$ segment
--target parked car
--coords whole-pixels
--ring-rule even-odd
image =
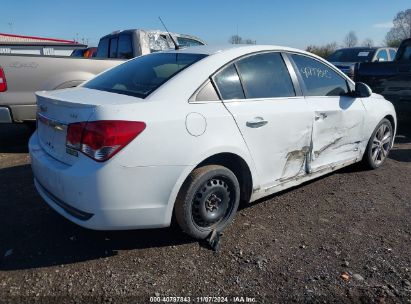
[[[328,62],[314,55],[294,49],[271,46],[231,46],[224,48],[203,46],[157,53],[136,58],[105,72],[77,88],[38,93],[38,128],[31,138],[29,144],[35,186],[42,197],[53,209],[76,224],[87,228],[108,230],[165,227],[170,225],[173,214],[183,230],[194,238],[203,239],[211,233],[223,230],[232,220],[241,201],[247,203],[307,181],[362,160],[371,168],[379,168],[384,162],[392,146],[396,128],[396,115],[392,104],[370,90],[365,84],[355,83]]]
[[[97,51],[97,47],[91,47],[87,48],[77,49],[72,52],[70,56],[74,57],[78,57],[91,58],[96,57]]]
[[[411,38],[403,41],[399,48],[396,56],[393,62],[362,63],[358,65],[355,77],[356,81],[361,81],[368,84],[375,92],[384,96],[385,98],[393,103],[398,115],[401,120],[410,122],[411,110]]]
[[[174,45],[168,33],[157,31],[151,31],[135,29],[115,32],[101,38],[98,47],[96,58],[44,56],[36,56],[8,54],[0,56],[0,74],[3,82],[7,85],[0,92],[0,123],[24,122],[35,121],[36,115],[36,100],[34,92],[41,90],[51,90],[74,87],[107,69],[115,66],[130,58],[148,54],[152,52],[174,48]],[[175,41],[183,48],[192,45],[205,44],[202,40],[193,36],[171,33]]]
[[[326,59],[331,62],[347,75],[351,78],[355,77],[354,76],[355,65],[358,63],[369,62],[377,62],[390,61],[394,60],[396,53],[396,49],[387,47],[355,47],[349,48],[340,49],[336,51]]]

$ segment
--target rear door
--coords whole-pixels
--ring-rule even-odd
[[[309,106],[301,95],[295,75],[290,76],[287,64],[279,52],[265,52],[251,55],[240,59],[226,67],[213,77],[214,82],[225,105],[234,118],[251,154],[257,169],[263,187],[269,187],[298,176],[306,174],[306,161],[309,150],[312,124],[312,117]]]
[[[349,90],[347,80],[335,70],[331,67],[314,58],[298,54],[291,54],[288,56],[292,59],[299,78],[304,95],[313,115],[312,145],[311,150],[310,172],[314,172],[333,165],[356,160],[360,157],[359,147],[362,140],[362,133],[364,120],[365,110],[361,99],[349,96]]]

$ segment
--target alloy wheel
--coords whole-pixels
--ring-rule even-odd
[[[379,166],[387,157],[390,150],[392,136],[390,128],[386,123],[383,123],[379,128],[375,134],[372,144],[371,151],[371,156],[373,161],[376,166]]]

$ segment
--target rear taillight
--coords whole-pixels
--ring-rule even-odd
[[[128,144],[135,138],[145,129],[146,125],[144,122],[124,121],[93,121],[91,122],[82,122],[69,124],[67,132],[66,143],[67,148],[68,148],[80,151],[93,159],[100,162],[108,160]]]
[[[5,92],[7,89],[7,83],[4,71],[0,66],[0,92]]]

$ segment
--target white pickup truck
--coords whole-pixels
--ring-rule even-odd
[[[160,31],[133,29],[114,32],[101,38],[99,43],[96,58],[90,58],[26,55],[6,54],[0,56],[0,123],[28,122],[36,120],[36,101],[34,91],[51,90],[74,87],[90,79],[102,71],[120,64],[131,58],[175,47],[168,33]],[[193,36],[171,33],[174,40],[182,47],[206,44],[202,40]]]

